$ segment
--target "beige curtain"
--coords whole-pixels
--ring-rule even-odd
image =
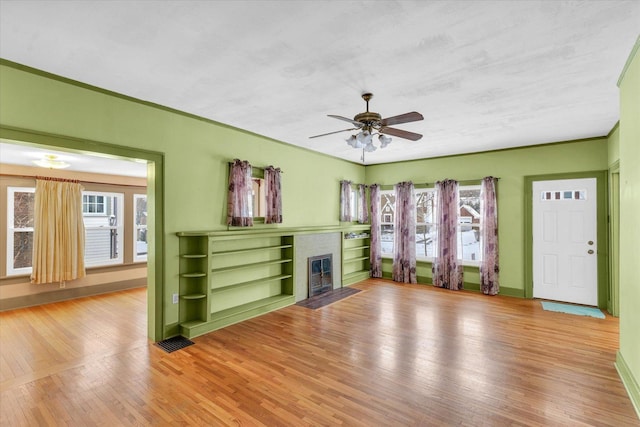
[[[78,182],[51,178],[44,178],[38,177],[36,181],[34,217],[33,267],[31,278],[31,284],[55,283],[85,277],[84,255],[85,241],[85,234],[82,211],[82,187]]]

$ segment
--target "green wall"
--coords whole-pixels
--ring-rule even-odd
[[[616,363],[640,417],[640,389],[638,385],[640,380],[640,281],[638,277],[638,262],[640,258],[640,227],[638,223],[638,214],[640,210],[640,56],[638,52],[640,45],[640,36],[631,54],[619,83],[620,93],[620,133],[619,142],[620,164],[620,323],[620,349]]]
[[[78,138],[82,147],[89,151],[106,151],[111,145],[163,154],[162,170],[152,171],[163,176],[162,182],[148,182],[152,193],[157,184],[165,186],[159,194],[162,199],[164,217],[155,219],[163,221],[163,227],[164,255],[163,268],[158,268],[161,277],[155,277],[153,261],[149,263],[150,296],[156,290],[164,295],[154,318],[163,324],[149,333],[152,339],[162,339],[178,320],[177,305],[172,304],[171,295],[177,291],[178,257],[177,231],[225,230],[227,162],[235,158],[247,160],[255,166],[262,167],[272,164],[284,170],[282,182],[284,227],[338,225],[339,199],[339,181],[345,178],[359,183],[364,181],[364,167],[213,122],[122,96],[2,61],[0,65],[0,125],[5,128],[15,128],[63,136],[59,138],[44,138],[62,146],[75,146]]]
[[[500,284],[502,293],[523,296],[525,288],[524,282],[525,272],[525,224],[523,219],[525,215],[525,176],[607,170],[607,138],[595,138],[587,140],[551,144],[524,148],[412,161],[384,165],[368,166],[366,172],[366,182],[388,185],[411,179],[415,184],[430,183],[447,178],[463,181],[478,181],[483,177],[491,175],[500,178],[497,188],[498,198],[500,264]],[[472,284],[479,284],[479,276],[476,268],[465,268],[465,282]],[[430,264],[424,263],[418,267],[418,275],[431,278]],[[390,271],[391,263],[387,262],[382,264],[385,272]]]

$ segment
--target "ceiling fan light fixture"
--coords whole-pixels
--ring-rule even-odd
[[[43,156],[43,158],[38,160],[34,160],[33,163],[41,167],[52,169],[62,169],[66,168],[70,166],[70,164],[61,160],[57,160],[57,156],[55,155],[48,154]]]
[[[363,148],[365,152],[372,152],[376,150],[378,148],[370,141],[367,145],[363,146],[365,147]]]
[[[364,130],[357,135],[356,138],[359,143],[363,145],[360,146],[365,146],[370,144],[372,139],[372,135],[371,134],[368,130]]]
[[[392,142],[392,138],[382,134],[380,134],[378,140],[379,138],[380,144],[380,148],[384,148],[390,144]]]
[[[345,140],[349,146],[354,147],[352,148],[357,148],[356,146],[357,140],[355,136],[356,135],[351,135],[349,138],[345,139]]]

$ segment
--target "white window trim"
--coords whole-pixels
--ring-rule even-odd
[[[137,243],[138,231],[143,229],[148,230],[147,225],[140,225],[136,223],[136,208],[138,199],[143,199],[147,200],[147,194],[133,194],[133,222],[132,220],[133,228],[133,262],[146,262],[148,259],[148,248],[147,250],[147,254],[141,255],[137,255]],[[147,246],[148,244],[148,234],[147,236]]]
[[[34,187],[7,187],[7,227],[6,250],[6,275],[8,276],[27,275],[32,273],[32,267],[13,268],[14,234],[15,231],[34,232],[33,227],[23,228],[14,228],[14,199],[15,201],[14,194],[17,192],[32,193],[36,192]]]

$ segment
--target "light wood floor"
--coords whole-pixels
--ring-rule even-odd
[[[0,313],[0,426],[178,425],[313,426],[323,425],[378,426],[442,425],[487,426],[523,425],[576,426],[640,426],[638,419],[613,365],[618,344],[618,320],[609,316],[605,320],[543,311],[538,301],[440,290],[420,285],[402,285],[382,280],[369,280],[353,286],[364,291],[317,311],[295,305],[194,339],[197,344],[169,354],[146,340],[146,290],[138,290]]]

